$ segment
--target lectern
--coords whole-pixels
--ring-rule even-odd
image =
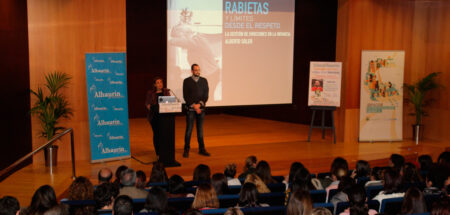
[[[181,164],[175,160],[175,113],[178,113],[182,111],[182,104],[176,100],[174,96],[161,96],[158,98],[159,108],[159,116],[160,118],[158,126],[159,126],[159,140],[160,145],[158,155],[159,153],[159,161],[163,163],[165,167],[172,167],[181,166]]]

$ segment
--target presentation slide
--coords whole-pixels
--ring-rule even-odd
[[[201,76],[207,78],[209,85],[209,99],[206,106],[256,105],[269,104],[292,104],[294,27],[295,13],[295,0],[256,0],[252,1],[214,0],[167,0],[167,85],[181,100],[183,96],[182,88],[183,80],[191,75],[191,65],[195,63],[199,65],[201,70]]]

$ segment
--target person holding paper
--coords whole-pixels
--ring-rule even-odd
[[[211,156],[206,150],[203,138],[203,121],[205,113],[204,111],[206,103],[208,99],[209,88],[207,79],[200,77],[200,66],[196,64],[192,64],[191,68],[192,76],[191,76],[183,80],[183,96],[186,103],[187,112],[186,118],[186,122],[185,143],[183,157],[187,158],[189,156],[191,133],[192,133],[194,120],[196,121],[197,132],[197,136],[199,147],[199,154],[205,156]]]
[[[159,137],[159,126],[158,126],[160,118],[159,115],[159,110],[158,97],[161,96],[170,96],[170,90],[166,88],[164,88],[163,79],[159,77],[155,77],[153,80],[153,89],[148,91],[147,94],[146,98],[145,105],[148,111],[148,113],[147,118],[152,128],[153,132],[153,142],[156,154],[159,160],[159,149],[162,143],[158,143]]]

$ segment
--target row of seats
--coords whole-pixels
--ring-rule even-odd
[[[400,213],[403,197],[399,198],[384,199],[380,205],[378,201],[372,200],[368,201],[368,208],[381,211],[379,213],[390,214],[396,214]],[[279,210],[279,208],[284,206],[285,194],[280,192],[272,193],[260,194],[260,202],[270,204],[270,209]],[[234,194],[230,195],[219,195],[218,198],[221,209],[217,209],[203,214],[214,214],[221,210],[226,210],[226,208],[233,207],[237,205],[239,199],[239,195]],[[183,198],[169,198],[168,202],[169,206],[180,211],[184,211],[191,207],[194,199],[195,198],[189,197]],[[60,202],[70,206],[70,210],[72,211],[78,207],[90,205],[95,205],[95,201],[91,200],[79,201],[73,201],[63,200]],[[137,213],[144,208],[145,199],[134,199],[134,211]],[[432,203],[438,199],[440,195],[426,195],[425,199],[427,203],[427,207],[430,212]],[[336,215],[339,214],[349,207],[349,202],[339,202],[336,207]],[[334,206],[330,203],[316,203],[313,204],[314,207],[323,207],[329,209],[330,211],[334,211]],[[311,191],[312,197],[319,191]]]
[[[285,193],[281,192],[276,192],[274,193],[267,193],[259,195],[259,199],[261,203],[266,203],[272,206],[283,206],[285,201]],[[178,210],[183,211],[187,209],[192,207],[192,202],[193,204],[194,198],[192,197],[185,197],[181,198],[168,198],[168,204],[169,206]],[[228,195],[219,195],[218,198],[220,207],[225,208],[237,206],[239,198],[239,195],[235,194]],[[95,206],[95,201],[91,200],[80,200],[76,201],[72,200],[61,200],[61,204],[62,203],[69,205],[70,211],[74,211],[77,208],[86,206],[91,205]],[[133,199],[134,210],[136,213],[143,209],[146,199]]]

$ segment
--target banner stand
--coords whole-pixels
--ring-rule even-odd
[[[333,135],[333,143],[336,144],[335,124],[334,121],[334,112],[336,109],[336,107],[332,106],[310,106],[311,110],[313,110],[308,137],[308,142],[310,142],[312,131],[313,128],[318,128],[322,129],[322,139],[325,139],[325,129],[332,129]],[[316,110],[321,110],[322,112],[321,125],[319,126],[315,126],[314,123],[315,116]],[[325,112],[328,111],[331,113],[331,126],[325,126]]]

